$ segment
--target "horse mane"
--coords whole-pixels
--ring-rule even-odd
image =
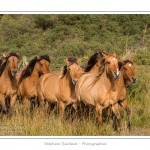
[[[8,56],[5,58],[3,59],[7,60],[2,64],[2,58],[0,61],[0,76],[1,76],[5,68],[9,57],[14,56],[18,58],[19,60],[19,57],[16,53],[10,52]]]
[[[70,63],[70,65],[74,63],[78,64],[77,63],[77,59],[73,57],[68,57],[67,59]],[[62,78],[66,75],[67,71],[67,65],[65,65],[62,69],[61,77],[59,78]]]
[[[85,68],[85,72],[89,72],[93,66],[97,63],[99,56],[102,57],[103,57],[103,56],[101,52],[98,52],[96,53],[89,58],[91,59],[89,59],[86,67]]]
[[[40,59],[36,59],[38,58],[36,57],[30,61],[26,68],[22,71],[20,78],[18,83],[20,84],[23,80],[32,74],[34,67],[37,61],[42,61],[40,60],[44,59],[49,62],[50,62],[50,59],[48,55],[42,55],[44,56],[40,56]]]

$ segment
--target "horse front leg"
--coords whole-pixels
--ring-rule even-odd
[[[102,115],[103,107],[97,102],[96,101],[95,108],[96,106],[96,110],[98,121],[98,125],[100,125],[101,126],[103,122],[102,119]]]
[[[118,103],[124,108],[122,109],[125,109],[127,114],[128,120],[128,124],[127,125],[130,132],[131,128],[131,111],[128,105],[126,100],[122,101]]]
[[[12,117],[14,109],[14,106],[17,98],[17,94],[16,94],[12,96],[10,100],[9,114],[10,117]]]
[[[116,122],[114,124],[114,129],[116,130],[120,129],[120,124],[121,120],[120,113],[118,107],[118,103],[117,103],[112,106],[112,110],[115,116],[115,121],[117,119],[117,125]]]
[[[61,120],[64,121],[64,117],[65,105],[62,101],[58,100],[58,104],[60,116],[61,116]]]
[[[6,115],[7,111],[7,108],[5,102],[5,96],[4,95],[0,95],[0,104],[2,108],[1,112],[2,110],[2,113],[5,113]]]
[[[29,107],[28,109],[28,98],[24,96],[22,98],[22,114],[25,115],[28,111]]]

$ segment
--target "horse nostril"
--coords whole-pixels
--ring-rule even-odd
[[[77,83],[77,80],[72,79],[73,86],[74,85]]]
[[[120,77],[120,72],[114,72],[114,76],[116,80],[117,79]]]
[[[11,72],[13,76],[17,75],[18,70],[11,70]]]
[[[135,84],[137,79],[133,77],[132,78],[133,84],[134,82]]]

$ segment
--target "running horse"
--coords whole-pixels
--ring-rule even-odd
[[[18,92],[18,96],[22,97],[21,98],[23,108],[23,112],[26,112],[28,108],[28,101],[30,100],[34,100],[35,103],[36,100],[37,94],[36,89],[36,85],[39,79],[42,75],[50,72],[49,67],[50,63],[50,59],[48,55],[39,56],[37,55],[34,59],[33,58],[22,72],[19,79],[18,86],[19,84]],[[33,109],[33,105],[34,103],[31,103],[30,108]]]
[[[131,124],[131,119],[130,115],[131,111],[127,103],[126,97],[127,93],[127,89],[126,89],[130,84],[131,83],[135,83],[136,81],[135,68],[133,64],[133,58],[129,59],[131,60],[119,61],[119,67],[121,74],[120,78],[119,79],[114,82],[116,82],[116,86],[118,91],[118,102],[123,108],[124,109],[126,110],[128,118],[128,122],[127,126],[130,132]],[[113,124],[115,125],[115,129],[117,128],[116,125],[117,124]]]
[[[0,102],[2,109],[3,113],[9,112],[9,115],[12,116],[14,105],[16,101],[17,95],[17,87],[18,89],[17,83],[16,76],[18,72],[18,66],[19,54],[17,53],[7,52],[9,53],[3,54],[3,59],[0,68],[0,98]]]
[[[116,86],[115,80],[119,78],[120,76],[119,68],[118,64],[118,60],[116,58],[116,53],[114,52],[113,54],[109,55],[103,52],[102,51],[103,58],[102,65],[99,66],[99,73],[98,75],[96,74],[87,73],[87,74],[81,76],[77,83],[75,87],[75,91],[77,100],[78,103],[82,102],[86,105],[90,105],[94,106],[97,114],[99,126],[100,125],[102,124],[102,113],[103,109],[110,107],[112,108],[112,110],[117,118],[118,124],[119,127],[120,125],[120,114],[118,108],[118,98],[117,100],[118,92]]]
[[[73,105],[75,101],[75,85],[77,82],[80,76],[81,76],[82,70],[80,67],[80,59],[77,59],[73,57],[70,57],[65,60],[66,65],[63,67],[61,75],[55,74],[50,73],[43,76],[39,79],[37,86],[37,90],[38,100],[39,100],[41,105],[43,105],[45,99],[49,104],[49,113],[53,110],[56,104],[58,104],[59,112],[61,116],[61,119],[63,119],[66,106],[70,105],[74,106]]]

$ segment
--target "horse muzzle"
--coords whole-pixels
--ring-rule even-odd
[[[11,72],[12,76],[16,76],[18,72],[18,70],[11,70]]]
[[[76,80],[72,79],[73,86],[74,84],[75,86],[78,80]]]
[[[136,79],[137,80],[135,77],[131,77],[130,80],[132,83],[136,83]]]
[[[119,78],[121,74],[120,72],[114,72],[113,75],[115,79],[119,79]]]

